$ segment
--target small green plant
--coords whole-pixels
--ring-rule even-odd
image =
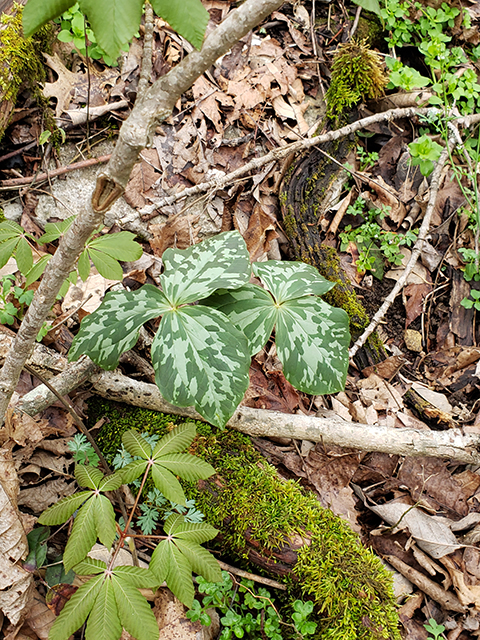
[[[364,171],[372,167],[377,163],[379,156],[378,152],[367,152],[361,145],[357,145],[356,150],[357,156],[360,163],[360,170]]]
[[[226,232],[184,250],[167,249],[163,255],[164,272],[160,277],[162,290],[148,284],[135,291],[109,292],[98,309],[83,320],[69,352],[69,359],[76,360],[84,353],[105,369],[115,369],[121,354],[134,346],[141,326],[148,320],[162,316],[151,350],[157,385],[165,399],[178,406],[194,406],[207,421],[222,428],[233,414],[248,388],[250,360],[267,343],[274,329],[278,356],[282,362],[285,376],[295,387],[308,393],[319,394],[331,393],[344,388],[348,364],[348,316],[343,310],[332,307],[319,298],[335,285],[322,278],[314,267],[298,262],[270,261],[251,265],[245,242],[238,232]],[[248,283],[252,270],[266,288]]]
[[[146,481],[149,476],[158,490],[171,501],[186,506],[186,499],[177,475],[191,482],[206,478],[214,473],[213,467],[204,461],[183,451],[189,447],[196,435],[195,426],[190,422],[177,427],[152,446],[134,430],[123,434],[123,445],[134,460],[119,471],[107,476],[91,465],[75,465],[75,478],[86,490],[63,499],[42,513],[39,519],[40,524],[52,526],[64,523],[76,513],[63,558],[65,570],[73,569],[78,575],[93,576],[78,589],[67,603],[50,630],[49,640],[66,640],[87,621],[85,638],[99,640],[115,640],[120,637],[123,627],[138,640],[158,640],[158,624],[148,603],[139,593],[138,588],[154,589],[165,581],[176,597],[189,607],[193,605],[194,593],[192,571],[213,582],[221,580],[221,574],[217,560],[200,545],[216,536],[217,530],[205,523],[188,523],[181,514],[169,515],[164,524],[165,535],[149,536],[159,541],[152,555],[148,569],[130,566],[115,566],[115,559],[129,536],[128,531]],[[141,485],[127,522],[123,527],[116,524],[114,511],[110,500],[102,493],[118,489],[121,484],[130,483],[141,476]],[[98,539],[109,549],[113,550],[108,564],[88,557],[88,553]],[[114,546],[118,526],[121,533]]]
[[[472,299],[464,298],[461,302],[461,304],[464,308],[469,309],[473,308],[476,310],[480,311],[480,291],[471,288],[470,295]]]
[[[99,461],[99,457],[89,442],[84,434],[76,434],[68,444],[68,447],[73,454],[73,458],[76,464],[83,465],[89,465],[94,467],[98,467]]]
[[[413,142],[408,145],[410,152],[412,165],[418,165],[423,176],[428,176],[434,171],[434,162],[438,160],[443,149],[443,147],[434,141],[428,136],[428,135],[424,134],[415,142]]]
[[[383,263],[385,259],[389,263],[397,266],[402,264],[403,255],[400,248],[405,245],[410,246],[416,241],[417,230],[410,230],[403,234],[384,230],[377,221],[384,219],[388,211],[385,207],[381,209],[373,208],[364,212],[365,202],[362,198],[358,198],[347,210],[347,214],[363,217],[366,222],[355,228],[348,224],[339,235],[341,242],[340,251],[345,251],[351,242],[356,245],[359,255],[356,261],[357,270],[361,273],[371,271],[373,275],[379,279],[383,278],[384,267]]]
[[[201,577],[198,578],[198,592],[204,596],[199,600],[195,599],[191,608],[187,613],[187,617],[193,621],[199,621],[205,626],[211,625],[211,619],[207,612],[210,608],[216,608],[223,615],[220,620],[223,627],[218,640],[230,640],[235,637],[256,640],[260,637],[266,637],[272,640],[282,640],[281,626],[290,627],[293,631],[293,636],[299,640],[316,632],[316,623],[308,619],[313,611],[313,603],[309,601],[305,602],[297,600],[293,603],[293,611],[290,622],[280,616],[269,591],[262,587],[256,589],[253,581],[244,578],[238,583],[234,581],[229,573],[222,571],[222,582],[212,583]]]
[[[427,631],[431,635],[428,640],[438,640],[442,636],[445,630],[445,626],[437,623],[433,618],[430,618],[428,622],[424,626]]]

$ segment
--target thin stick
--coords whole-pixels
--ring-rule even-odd
[[[364,345],[368,338],[375,330],[384,317],[397,296],[405,285],[410,274],[413,270],[420,255],[427,236],[429,232],[430,224],[440,184],[441,175],[449,154],[449,147],[455,145],[455,140],[451,140],[442,152],[432,175],[430,186],[430,196],[421,227],[410,258],[401,277],[399,278],[394,287],[374,316],[371,322],[349,351],[350,358],[354,357],[360,348]]]
[[[144,95],[150,82],[152,67],[153,36],[154,26],[154,19],[152,6],[148,0],[145,4],[145,27],[144,42],[141,66],[140,77],[137,90],[137,95],[140,96]]]
[[[0,181],[0,191],[4,188],[21,186],[24,185],[29,184],[35,181],[43,181],[49,178],[55,177],[75,170],[89,167],[98,164],[108,162],[111,156],[110,154],[108,155],[102,156],[85,160],[51,171],[48,173],[40,173],[33,176],[20,178],[10,179]]]

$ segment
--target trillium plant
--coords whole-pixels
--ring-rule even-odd
[[[161,316],[151,351],[157,383],[165,399],[178,406],[193,406],[209,422],[223,429],[248,388],[250,360],[275,333],[277,351],[287,379],[297,388],[311,394],[333,393],[344,388],[348,363],[348,316],[343,310],[332,307],[319,298],[334,286],[322,278],[314,267],[301,263],[273,261],[251,264],[245,242],[238,232],[226,232],[185,250],[167,249],[163,255],[164,271],[160,277],[161,289],[148,284],[135,291],[109,292],[98,309],[84,320],[68,354],[72,361],[85,354],[105,369],[115,369],[122,353],[134,347],[142,324]],[[38,521],[44,525],[60,525],[76,514],[63,559],[66,571],[73,569],[78,575],[91,576],[72,596],[50,630],[49,640],[66,640],[86,622],[85,640],[118,640],[124,628],[138,640],[158,640],[158,625],[151,608],[138,589],[155,589],[165,581],[178,599],[191,608],[194,598],[192,571],[210,582],[222,581],[219,563],[201,544],[215,537],[218,531],[206,523],[187,523],[183,515],[173,514],[164,521],[164,536],[148,535],[158,542],[147,568],[118,565],[117,556],[131,536],[130,525],[148,477],[166,499],[185,507],[186,499],[178,477],[191,482],[211,476],[216,470],[206,462],[186,452],[196,434],[194,424],[188,423],[175,428],[154,445],[133,430],[123,435],[123,446],[134,460],[108,477],[92,465],[76,465],[75,478],[85,490],[61,500],[43,513]],[[112,502],[103,494],[142,478],[128,521],[121,527],[116,523]],[[107,563],[88,556],[97,539],[112,552]],[[264,286],[250,283],[252,273]]]
[[[211,424],[223,428],[241,401],[248,387],[251,356],[261,351],[274,331],[277,352],[287,380],[300,391],[315,395],[338,392],[344,388],[348,365],[349,325],[347,312],[331,306],[321,299],[334,285],[320,276],[314,267],[298,262],[270,261],[251,265],[246,245],[240,234],[235,231],[221,234],[185,250],[168,249],[163,253],[164,273],[160,276],[161,289],[147,283],[136,291],[109,292],[96,311],[84,319],[69,352],[70,361],[85,354],[104,369],[111,370],[117,367],[121,354],[135,346],[142,324],[162,316],[150,351],[158,387],[166,401],[180,407],[193,406]],[[252,272],[263,285],[250,283]]]

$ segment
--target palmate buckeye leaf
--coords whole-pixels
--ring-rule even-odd
[[[77,360],[81,355],[86,354],[97,364],[108,370],[112,370],[117,366],[121,354],[133,347],[137,340],[140,327],[149,320],[159,316],[171,307],[162,292],[152,285],[147,284],[135,291],[129,292],[124,291],[107,293],[101,305],[90,315],[83,320],[79,331],[73,342],[69,352],[69,361]]]
[[[89,614],[94,604],[96,598],[101,589],[103,580],[103,571],[102,574],[94,577],[80,587],[67,602],[60,615],[54,623],[49,632],[49,640],[68,640],[72,634],[80,628]]]
[[[133,430],[129,430],[122,435],[122,443],[126,450],[133,456],[137,456],[146,460],[150,458],[152,454],[152,447],[139,433]]]
[[[62,499],[58,502],[45,510],[38,519],[39,524],[50,525],[57,525],[66,522],[81,505],[92,495],[91,491],[83,491],[70,496],[68,496]]]
[[[42,26],[51,20],[59,16],[75,4],[76,0],[28,0],[22,16],[24,36],[29,37]]]
[[[65,549],[63,560],[66,573],[76,564],[83,560],[94,545],[97,539],[97,532],[95,524],[95,498],[93,495],[83,506],[78,512],[75,518],[73,527]]]
[[[176,31],[198,49],[201,48],[205,32],[209,19],[209,14],[199,0],[182,0],[182,2],[173,2],[170,0],[152,0],[152,5],[156,13],[160,16]]]
[[[196,433],[196,429],[195,424],[191,422],[187,422],[177,426],[159,440],[156,444],[153,450],[152,457],[155,458],[171,453],[180,452],[186,450],[194,440]]]
[[[100,591],[96,598],[87,621],[85,633],[85,640],[118,640],[122,633],[122,626],[118,614],[118,608],[111,579],[106,579],[103,583]]]
[[[294,387],[304,392],[317,395],[335,393],[344,390],[348,366],[348,350],[350,339],[348,314],[343,310],[333,307],[318,298],[306,297],[285,302],[279,307],[276,328],[276,345],[278,357],[282,363],[285,377]]]
[[[167,249],[162,256],[165,267],[165,271],[161,278],[162,288],[166,296],[173,306],[194,302],[210,295],[218,288],[235,289],[247,283],[250,277],[250,264],[248,251],[244,240],[237,231],[223,233],[183,250]]]
[[[250,362],[247,339],[244,334],[235,327],[224,314],[203,305],[182,307],[164,314],[151,348],[152,361],[155,371],[157,385],[166,400],[180,407],[193,405],[202,416],[210,423],[223,428],[244,396],[249,382],[248,374]]]
[[[159,629],[157,621],[148,602],[131,583],[126,577],[118,575],[115,572],[111,579],[117,605],[118,615],[122,626],[137,640],[158,640],[159,636]]]
[[[192,606],[194,597],[194,589],[192,579],[192,570],[189,561],[170,540],[162,540],[157,546],[153,553],[149,567],[160,582],[166,581],[169,588],[179,600],[189,608]]]

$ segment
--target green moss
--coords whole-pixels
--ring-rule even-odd
[[[38,82],[44,81],[45,77],[43,62],[42,51],[49,52],[54,36],[54,25],[47,25],[43,27],[32,37],[25,39],[22,34],[22,6],[14,3],[14,11],[11,15],[3,14],[0,19],[3,27],[0,31],[0,87],[4,101],[15,101],[22,84],[27,83],[34,92],[39,96]],[[3,123],[0,138],[3,136],[7,123]]]
[[[280,480],[275,470],[254,448],[249,437],[231,429],[221,431],[197,421],[197,436],[190,451],[212,463],[218,474],[200,487],[192,483],[183,483],[188,497],[195,498],[197,507],[206,515],[207,521],[220,529],[221,535],[217,544],[219,551],[247,566],[248,553],[246,538],[255,541],[255,550],[269,562],[293,539],[302,543],[292,574],[285,579],[289,599],[312,599],[315,603],[318,628],[313,640],[399,640],[397,615],[391,588],[391,575],[372,552],[364,548],[346,522],[335,516],[330,510],[322,508],[314,495],[304,491],[297,482]],[[183,418],[131,407],[94,398],[89,401],[89,427],[103,416],[110,421],[102,427],[97,441],[106,456],[111,457],[119,446],[123,431],[130,429],[163,435],[176,423],[184,422]]]
[[[369,49],[364,40],[357,42],[353,41],[340,45],[335,53],[332,68],[331,84],[326,94],[327,106],[326,116],[338,124],[342,117],[343,113],[361,101],[377,98],[382,95],[388,81],[388,77],[384,71],[381,57],[375,52]]]
[[[3,209],[0,209],[0,223],[4,222],[6,219]]]

